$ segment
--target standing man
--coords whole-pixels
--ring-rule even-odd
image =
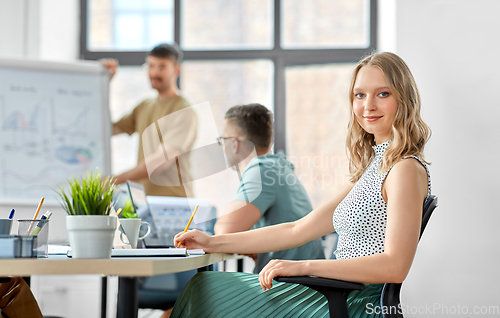
[[[113,135],[124,133],[131,135],[136,132],[140,133],[138,163],[136,167],[113,178],[117,185],[130,180],[143,184],[148,195],[187,197],[181,175],[185,180],[189,173],[189,157],[188,153],[193,147],[197,134],[197,119],[187,100],[182,96],[177,86],[177,79],[180,73],[180,65],[182,58],[182,53],[177,45],[161,44],[156,47],[149,53],[146,64],[152,88],[158,91],[158,96],[152,99],[148,99],[139,104],[131,113],[113,124]],[[109,70],[111,79],[114,75],[118,67],[118,62],[113,59],[105,59],[100,62]],[[179,158],[182,153],[186,153]]]
[[[224,215],[218,218],[214,230],[217,235],[244,231],[287,222],[293,222],[307,215],[313,209],[304,187],[294,173],[294,166],[283,155],[270,153],[273,136],[273,115],[265,106],[257,104],[230,107],[225,116],[225,123],[222,135],[218,140],[224,147],[225,154],[230,164],[242,173],[238,190]],[[259,272],[271,259],[302,260],[309,259],[324,259],[324,255],[321,240],[317,239],[298,247],[281,251],[260,254],[256,257],[251,255],[256,262],[255,272]]]

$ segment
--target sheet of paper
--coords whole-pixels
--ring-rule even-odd
[[[60,245],[50,245],[49,243],[48,248],[48,254],[51,255],[66,255],[67,253],[71,248],[70,246]]]

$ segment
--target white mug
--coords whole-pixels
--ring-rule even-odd
[[[122,242],[126,244],[130,244],[133,249],[137,248],[138,240],[142,240],[150,234],[151,228],[150,224],[146,222],[142,222],[142,220],[137,218],[119,218],[120,226],[120,238]],[[146,233],[143,236],[139,237],[140,228],[143,224],[147,225],[148,229]],[[124,233],[128,239],[128,242],[124,240],[123,235]]]

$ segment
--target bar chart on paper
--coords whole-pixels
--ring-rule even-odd
[[[109,157],[109,134],[106,130],[109,120],[107,100],[107,88],[103,83],[103,76],[97,71],[93,72],[80,67],[72,69],[71,65],[63,67],[56,65],[56,70],[51,69],[52,64],[33,65],[16,68],[10,63],[0,60],[0,129],[2,138],[0,138],[0,200],[38,200],[42,196],[51,201],[55,201],[53,189],[58,185],[64,185],[70,176],[79,176],[98,167],[106,174]]]

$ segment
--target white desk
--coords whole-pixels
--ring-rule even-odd
[[[127,258],[97,259],[70,259],[63,255],[58,255],[50,256],[46,259],[0,259],[0,277],[5,276],[57,275],[87,274],[114,275],[119,276],[118,317],[123,318],[136,318],[138,310],[137,281],[137,277],[146,277],[164,274],[173,273],[202,268],[224,260],[230,259],[235,257],[235,255],[229,254],[208,254],[183,257]]]

